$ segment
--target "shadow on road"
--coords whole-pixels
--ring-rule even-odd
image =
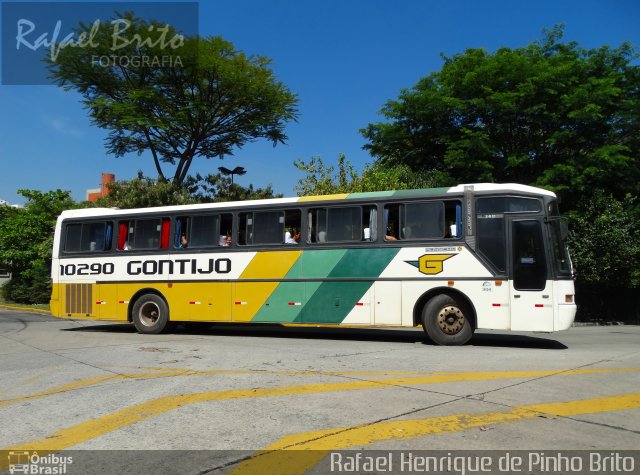
[[[347,341],[378,341],[404,343],[421,344],[428,346],[437,346],[428,340],[421,329],[375,329],[299,327],[290,327],[273,324],[267,325],[255,324],[247,325],[239,324],[235,325],[229,324],[197,323],[178,323],[170,330],[170,334],[203,336],[212,335],[257,338],[296,338],[301,339]],[[569,347],[554,339],[518,334],[490,333],[476,333],[467,346],[480,347],[497,347],[563,350]],[[127,324],[100,324],[65,329],[62,331],[81,332],[136,333],[134,326]]]
[[[569,348],[562,343],[554,339],[541,337],[518,334],[505,334],[483,333],[476,333],[468,345],[479,347],[497,347],[520,348],[545,349],[558,350],[565,350]]]

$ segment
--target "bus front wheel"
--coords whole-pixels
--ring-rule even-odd
[[[434,297],[429,300],[423,309],[422,316],[422,322],[423,328],[429,338],[435,343],[441,345],[462,345],[468,342],[471,338],[473,334],[473,327],[471,319],[471,312],[465,304],[448,295],[442,294]]]
[[[132,311],[132,320],[138,332],[146,334],[157,334],[162,332],[165,328],[169,320],[169,309],[164,299],[158,295],[150,293],[143,295],[135,301]]]

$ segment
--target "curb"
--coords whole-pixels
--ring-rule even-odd
[[[4,309],[22,311],[33,312],[43,314],[50,314],[50,310],[46,310],[33,308],[25,307],[17,307],[5,305],[0,304],[0,309]]]
[[[597,326],[601,327],[608,326],[636,326],[640,324],[640,322],[636,321],[620,322],[622,321],[590,321],[592,322],[586,321],[588,322],[574,322],[571,327],[590,327]]]

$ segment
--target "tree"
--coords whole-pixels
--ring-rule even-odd
[[[130,22],[126,34],[132,38],[138,35],[147,41],[129,43],[114,51],[112,30],[104,26],[92,32],[92,25],[81,25],[76,31],[77,36],[84,34],[93,39],[81,47],[61,48],[55,60],[48,59],[50,72],[59,86],[79,92],[94,124],[109,131],[106,141],[107,151],[115,156],[150,151],[160,180],[166,179],[160,162],[176,165],[172,181],[177,187],[182,185],[195,158],[225,157],[233,154],[233,150],[259,138],[265,138],[275,145],[286,141],[285,124],[297,118],[297,97],[282,83],[276,80],[270,68],[270,60],[263,56],[247,56],[221,37],[182,37],[171,27],[125,14],[121,21]]]
[[[601,191],[596,191],[591,198],[580,204],[577,210],[570,214],[570,248],[576,271],[576,292],[578,303],[578,319],[638,322],[640,318],[640,297],[637,290],[640,285],[640,270],[637,265],[640,260],[640,218],[634,198],[628,196],[624,201],[615,199],[612,195]]]
[[[93,204],[85,203],[86,206],[115,207],[123,209],[204,203],[227,201],[237,201],[272,198],[280,195],[274,195],[271,185],[262,188],[254,189],[253,184],[246,187],[237,184],[233,184],[231,179],[214,173],[202,178],[198,173],[195,177],[187,176],[182,186],[178,187],[172,183],[159,181],[152,178],[143,176],[142,172],[138,172],[136,179],[116,181],[108,185],[110,192],[107,196],[100,198]]]
[[[640,259],[640,216],[634,212],[635,199],[629,196],[623,201],[617,200],[610,194],[597,190],[589,200],[581,204],[578,209],[570,214],[570,231],[571,253],[577,273],[577,282],[590,285],[605,285],[609,287],[620,287],[629,288],[640,287],[640,270],[638,266]]]
[[[564,209],[573,208],[596,188],[608,190],[621,200],[628,192],[637,196],[640,182],[640,67],[633,62],[638,56],[627,42],[617,48],[603,47],[587,50],[574,43],[562,43],[563,27],[554,27],[540,40],[520,49],[501,48],[494,53],[479,49],[468,49],[445,60],[442,69],[423,78],[412,88],[402,90],[398,99],[388,101],[381,111],[388,121],[369,125],[360,131],[369,142],[364,147],[384,165],[406,164],[414,170],[437,170],[445,173],[458,182],[516,182],[541,186],[556,191],[564,200]]]
[[[304,177],[299,179],[295,189],[299,196],[320,195],[340,193],[347,193],[406,189],[417,188],[426,188],[444,185],[448,178],[438,174],[429,175],[412,171],[409,166],[402,164],[394,166],[388,166],[378,163],[366,165],[361,175],[346,158],[343,154],[339,154],[337,166],[326,165],[320,157],[312,157],[308,163],[301,160],[296,160],[293,165],[304,173]]]
[[[190,177],[186,180],[185,185],[190,191],[192,198],[199,203],[237,201],[256,200],[282,197],[282,194],[274,194],[270,184],[263,188],[254,189],[252,184],[246,187],[233,183],[233,179],[219,174],[211,174],[203,177],[198,174],[196,177]]]
[[[123,209],[138,208],[187,204],[191,204],[196,202],[190,195],[187,190],[172,183],[162,181],[158,181],[145,176],[139,171],[137,177],[131,180],[118,180],[107,185],[110,191],[108,195],[95,201],[95,206],[106,207],[115,207]]]
[[[56,219],[62,211],[76,206],[68,191],[57,190],[44,193],[33,190],[21,190],[17,192],[28,200],[24,208],[0,207],[0,263],[12,272],[12,280],[3,287],[4,296],[11,300],[24,303],[40,303],[49,301],[51,291],[50,282],[50,271],[51,255]]]

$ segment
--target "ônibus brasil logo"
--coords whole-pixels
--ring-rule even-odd
[[[49,454],[40,456],[36,451],[10,451],[8,455],[9,467],[9,472],[12,474],[20,473],[38,475],[62,475],[67,473],[67,465],[73,464],[73,458],[70,456],[63,456],[56,454]]]

